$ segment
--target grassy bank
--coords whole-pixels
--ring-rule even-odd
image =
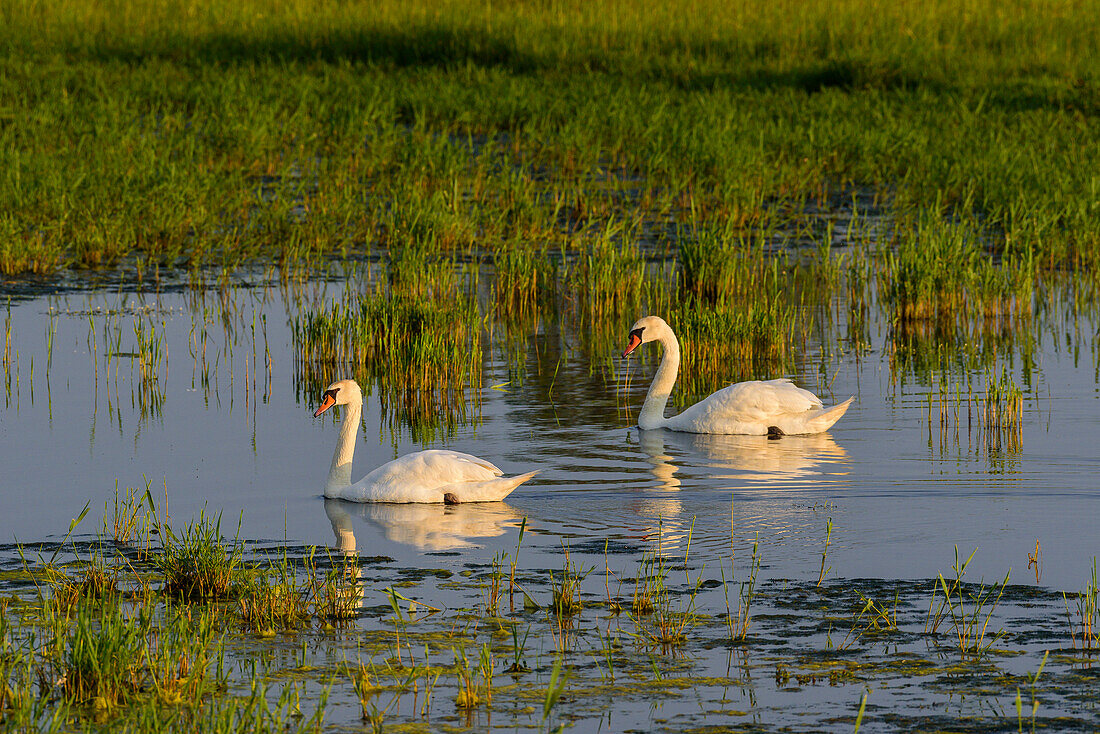
[[[448,252],[484,251],[506,241],[569,249],[614,217],[653,233],[680,222],[766,228],[777,216],[797,217],[806,201],[851,187],[887,193],[893,216],[948,215],[980,235],[990,251],[1027,254],[1047,268],[1094,261],[1100,246],[1093,222],[1100,204],[1100,153],[1095,145],[1100,96],[1094,43],[1100,24],[1089,3],[903,3],[887,11],[863,0],[836,0],[818,5],[675,2],[656,10],[630,2],[522,4],[490,8],[462,3],[242,3],[10,2],[0,9],[0,267],[7,274],[133,262],[140,268],[238,263],[252,259],[304,264],[344,253],[415,244]]]

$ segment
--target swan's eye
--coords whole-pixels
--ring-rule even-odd
[[[631,337],[636,337],[641,340],[644,327],[640,327],[631,331],[629,335]]]
[[[323,398],[330,397],[335,400],[337,394],[340,388],[333,388],[328,390],[323,394]]]

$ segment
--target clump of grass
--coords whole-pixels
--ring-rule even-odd
[[[120,496],[117,479],[113,503],[105,505],[104,522],[104,531],[119,544],[134,544],[142,548],[148,548],[154,521],[152,500],[148,484],[144,492],[140,493],[132,487],[127,487],[124,494]]]
[[[147,677],[146,667],[147,653],[141,634],[141,625],[124,618],[117,606],[110,605],[99,609],[88,607],[81,608],[60,643],[64,649],[61,668],[65,697],[76,702],[91,704],[98,709],[113,708],[135,696],[141,689]]]
[[[545,247],[527,247],[518,244],[497,248],[493,254],[493,264],[495,276],[493,282],[494,314],[506,323],[515,322],[529,317],[537,311],[540,304],[549,296],[553,296],[556,267]]]
[[[453,257],[443,256],[432,241],[432,236],[392,243],[390,251],[390,262],[387,272],[390,294],[416,301],[450,301],[460,294],[457,287],[456,265]]]
[[[370,294],[360,297],[351,296],[327,309],[308,312],[294,321],[294,341],[298,359],[303,371],[312,368],[320,372],[326,367],[344,368],[349,365],[355,373],[411,384],[415,388],[423,388],[434,382],[442,382],[453,388],[460,388],[478,379],[480,374],[480,323],[475,304],[466,298],[454,303],[431,302],[386,294]]]
[[[317,567],[312,554],[306,564],[310,580],[308,594],[313,616],[323,625],[347,625],[356,617],[364,591],[363,583],[357,557],[353,556],[342,558],[331,564],[323,571]]]
[[[50,605],[55,613],[66,616],[83,600],[101,600],[112,599],[118,595],[118,569],[109,567],[104,556],[98,553],[93,553],[87,562],[81,563],[79,571],[73,576],[55,571],[50,574]]]
[[[639,572],[636,579],[630,607],[632,614],[636,616],[651,614],[655,609],[659,598],[663,595],[667,595],[666,583],[667,571],[664,566],[663,558],[657,551],[648,554],[644,553],[639,566]]]
[[[871,633],[898,630],[897,611],[899,594],[895,593],[892,607],[879,602],[858,592],[863,605],[853,624],[852,628],[838,646],[838,649],[848,649],[866,634]]]
[[[529,668],[523,660],[523,656],[528,638],[530,634],[530,626],[526,627],[521,638],[518,624],[512,624],[510,628],[513,644],[512,643],[513,662],[505,671],[514,675],[518,675],[529,671]]]
[[[935,420],[934,414],[938,411],[940,446],[945,447],[951,435],[958,441],[960,430],[964,426],[968,435],[975,435],[988,451],[1020,452],[1022,442],[1022,419],[1023,393],[1003,366],[999,376],[993,371],[987,371],[984,376],[984,392],[981,384],[975,385],[968,378],[965,391],[958,381],[953,386],[946,377],[940,378],[938,389],[929,390],[927,412],[930,442]]]
[[[456,706],[461,709],[474,709],[483,702],[476,679],[476,672],[471,670],[465,650],[454,650],[455,658],[455,669],[459,688],[456,698]]]
[[[395,404],[399,415],[415,423],[437,424],[440,415],[453,417],[465,414],[465,389],[480,386],[482,365],[481,347],[482,325],[475,303],[469,299],[429,301],[380,293],[359,296],[349,294],[344,300],[296,318],[293,325],[295,361],[300,380],[312,397],[333,380],[352,374],[365,386],[377,386],[385,402]]]
[[[1000,325],[1030,318],[1033,269],[1028,261],[1012,261],[1000,267],[996,264],[976,224],[968,220],[952,222],[927,214],[910,227],[902,230],[897,248],[884,254],[879,275],[880,293],[891,312],[893,322],[901,329],[919,329],[923,323],[935,328],[959,329],[970,323],[983,323],[987,331]]]
[[[308,588],[296,580],[293,571],[285,560],[273,571],[257,573],[246,587],[240,590],[237,601],[239,615],[244,628],[251,631],[265,633],[281,630],[293,630],[309,623],[311,618],[307,600]]]
[[[584,607],[581,595],[581,583],[593,569],[580,570],[572,560],[566,547],[564,566],[559,577],[550,570],[551,603],[548,610],[548,616],[551,626],[550,630],[558,651],[563,652],[571,646],[576,634],[574,618]]]
[[[138,314],[133,318],[133,327],[140,381],[137,391],[137,402],[142,415],[158,415],[163,407],[167,392],[168,357],[167,348],[166,323],[162,320],[159,331],[156,322],[151,318],[145,318]]]
[[[729,586],[722,569],[723,590],[725,599],[727,628],[730,640],[742,642],[746,639],[751,620],[750,608],[754,597],[757,577],[761,561],[758,551],[758,538],[753,545],[748,572],[746,580],[740,583],[738,589],[738,606],[735,614],[732,609],[729,598]],[[733,581],[732,560],[731,561],[731,582]]]
[[[583,602],[581,598],[581,583],[590,571],[581,571],[570,558],[568,550],[566,548],[564,565],[559,577],[550,571],[550,582],[552,593],[551,609],[558,618],[570,617],[583,610]]]
[[[211,691],[209,652],[214,640],[213,613],[181,609],[161,620],[147,607],[140,607],[131,615],[124,614],[118,603],[105,602],[97,605],[82,605],[71,622],[64,622],[38,662],[42,673],[58,680],[65,701],[88,706],[99,712],[149,698],[171,705],[197,702]],[[225,686],[225,672],[220,667],[212,686]]]
[[[1023,399],[1022,392],[1009,375],[1006,368],[1002,368],[999,378],[987,373],[986,380],[987,388],[985,398],[980,407],[979,416],[979,425],[991,450],[1003,448],[1010,451],[1019,452],[1022,441],[1021,424]]]
[[[686,640],[686,629],[696,623],[696,598],[702,582],[702,574],[693,583],[688,565],[694,522],[688,533],[683,561],[687,586],[685,604],[683,595],[675,594],[668,586],[669,569],[659,544],[652,553],[643,554],[631,606],[631,616],[643,640],[648,644],[658,646],[664,651],[670,651],[682,645]],[[679,605],[674,605],[673,598],[679,595],[682,601]]]
[[[788,274],[789,264],[783,252],[770,252],[765,249],[766,235],[762,233],[750,239],[742,232],[729,229],[721,231],[698,226],[678,232],[680,274],[682,291],[703,303],[719,305],[734,304],[757,299],[774,297],[780,292],[783,278]]]
[[[744,305],[710,306],[690,296],[673,309],[666,318],[680,341],[682,358],[677,399],[685,404],[694,402],[697,398],[731,382],[753,377],[786,372],[793,352],[794,314],[779,298],[768,301],[755,301]]]
[[[1074,611],[1071,612],[1067,594],[1063,592],[1071,642],[1075,649],[1090,650],[1100,647],[1100,591],[1100,585],[1098,585],[1097,563],[1094,557],[1091,575],[1083,592],[1074,595],[1075,603]]]
[[[486,590],[486,594],[485,611],[486,615],[494,617],[499,615],[499,601],[503,590],[502,586],[504,579],[502,571],[502,557],[497,553],[492,560],[492,565]]]
[[[233,589],[245,581],[248,576],[242,564],[244,547],[238,536],[231,541],[224,540],[221,533],[221,514],[209,519],[202,510],[197,521],[191,522],[179,536],[166,523],[160,526],[163,545],[162,552],[153,558],[164,579],[166,593],[185,600],[220,599],[228,597]]]
[[[173,705],[198,702],[215,690],[221,689],[226,685],[227,673],[221,665],[211,666],[211,650],[224,646],[224,640],[215,640],[215,613],[211,610],[196,612],[189,609],[177,610],[158,628],[148,616],[150,624],[142,631],[146,641],[151,689],[162,703]]]
[[[576,317],[591,329],[592,325],[615,324],[623,320],[623,314],[634,314],[639,311],[646,271],[645,263],[636,249],[625,241],[622,223],[609,221],[604,230],[575,257],[567,276],[567,289]]]
[[[1000,630],[987,639],[988,626],[1007,585],[1009,574],[998,584],[965,584],[963,578],[976,550],[965,561],[960,563],[957,545],[953,570],[954,577],[950,583],[940,574],[930,602],[926,631],[934,636],[944,621],[949,619],[955,634],[955,640],[960,652],[981,654],[987,651],[1004,632]],[[939,589],[943,594],[940,605],[932,612]]]

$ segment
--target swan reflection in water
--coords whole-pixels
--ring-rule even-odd
[[[508,528],[518,526],[522,516],[512,507],[502,502],[448,505],[438,504],[415,504],[357,503],[326,497],[324,505],[334,533],[336,550],[351,554],[357,549],[352,520],[360,520],[377,527],[388,540],[412,546],[422,550],[437,551],[476,547],[474,539],[501,536]]]
[[[660,519],[660,533],[655,527],[650,535],[656,540],[658,533],[665,550],[678,547],[690,530],[692,519],[685,516],[680,495],[685,483],[725,490],[751,489],[755,491],[828,486],[847,473],[848,453],[827,433],[787,436],[779,440],[769,440],[766,436],[744,435],[694,434],[657,429],[639,431],[639,445],[657,481],[657,492],[633,503],[637,514]]]
[[[334,534],[335,550],[345,555],[349,562],[344,569],[346,583],[341,584],[334,603],[342,614],[353,615],[365,597],[366,587],[363,577],[363,569],[355,559],[357,548],[354,523],[363,521],[378,528],[387,539],[425,550],[448,550],[477,546],[471,539],[501,536],[510,527],[518,526],[522,515],[502,502],[451,505],[435,504],[409,504],[361,503],[325,497],[324,506]]]
[[[712,478],[738,480],[739,484],[726,487],[731,489],[758,487],[762,489],[812,485],[814,479],[846,474],[847,452],[826,433],[786,436],[779,440],[771,440],[763,436],[678,433],[664,430],[639,431],[639,446],[646,455],[661,489],[670,491],[680,489],[682,480],[677,475],[681,465],[690,464],[699,469],[710,469],[705,473]],[[671,449],[681,458],[675,458],[667,452]]]

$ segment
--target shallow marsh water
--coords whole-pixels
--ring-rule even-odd
[[[831,403],[856,396],[849,413],[826,435],[784,438],[697,436],[631,428],[655,365],[655,354],[620,365],[612,379],[577,356],[576,335],[544,323],[516,364],[509,362],[499,341],[486,348],[480,401],[471,401],[465,420],[417,442],[376,396],[368,398],[353,476],[405,452],[439,445],[487,457],[509,473],[543,470],[502,504],[460,507],[357,505],[322,500],[320,492],[337,433],[332,417],[312,419],[316,398],[296,383],[290,322],[299,309],[331,297],[341,284],[317,280],[289,290],[257,276],[255,286],[196,292],[74,292],[12,300],[9,309],[10,358],[1,410],[0,561],[9,570],[20,566],[17,543],[50,551],[86,502],[92,509],[74,537],[90,543],[116,486],[146,488],[175,524],[218,511],[260,557],[281,547],[353,547],[363,558],[363,611],[355,632],[298,634],[268,645],[274,676],[292,671],[303,638],[312,668],[332,671],[342,660],[390,658],[391,649],[370,636],[394,631],[387,586],[448,612],[419,621],[411,633],[452,664],[451,643],[436,639],[456,627],[510,650],[511,638],[478,613],[494,558],[516,553],[520,524],[526,518],[516,580],[542,608],[512,611],[509,624],[537,627],[527,645],[527,673],[489,709],[455,713],[453,682],[441,681],[427,719],[469,729],[538,727],[557,644],[547,630],[551,570],[559,576],[567,560],[590,572],[581,585],[588,608],[575,617],[571,679],[550,720],[590,731],[770,728],[851,730],[863,691],[870,689],[862,731],[928,728],[1016,729],[1015,691],[1024,689],[1026,726],[1031,702],[1026,684],[1049,649],[1052,655],[1039,681],[1040,721],[1089,731],[1098,725],[1092,659],[1074,651],[1061,592],[1082,590],[1097,553],[1097,376],[1090,338],[1096,324],[1077,324],[1080,352],[1066,347],[1065,326],[1046,327],[1033,368],[1007,355],[1014,381],[1026,385],[1020,448],[992,450],[965,427],[942,438],[937,415],[929,427],[928,384],[891,372],[884,324],[871,322],[869,349],[859,355],[810,344],[793,378]],[[969,581],[1011,579],[988,628],[1006,631],[992,653],[977,660],[924,633],[936,575],[951,578],[956,545],[963,559],[977,549],[965,575]],[[690,597],[682,566],[702,580],[687,643],[670,652],[644,643],[634,623],[607,611],[607,596],[629,599],[644,556],[654,552],[669,558],[678,606]],[[727,632],[724,578],[743,582],[756,540],[761,564],[748,641],[731,643]],[[893,606],[896,592],[899,631],[889,636],[856,633],[862,594]],[[358,726],[359,704],[347,679],[332,686],[327,723]],[[621,644],[621,677],[612,681],[601,660],[600,634]],[[410,693],[388,712],[386,722],[423,722]],[[157,341],[143,380],[134,319]],[[830,519],[825,582],[817,584]],[[1041,578],[1027,563],[1040,542]]]

